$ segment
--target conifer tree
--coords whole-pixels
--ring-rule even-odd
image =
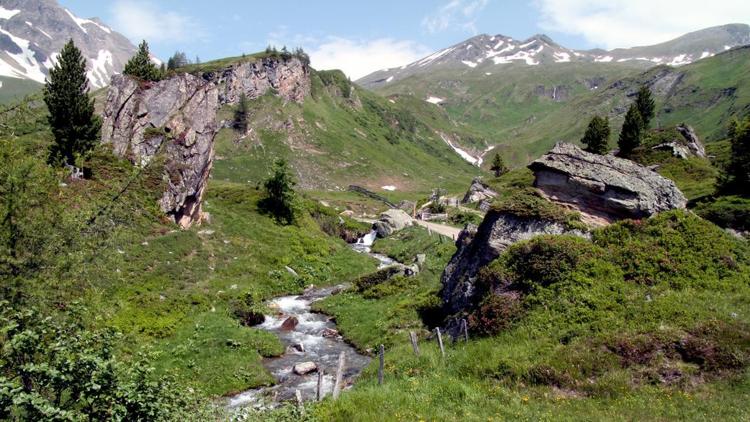
[[[619,148],[619,155],[626,157],[630,155],[634,149],[640,146],[642,136],[643,124],[642,118],[636,104],[634,103],[629,108],[625,118],[619,138],[618,144]]]
[[[77,158],[92,149],[96,144],[101,126],[101,119],[94,114],[94,100],[89,98],[88,94],[89,90],[86,72],[86,61],[71,39],[65,45],[61,51],[57,62],[50,71],[44,88],[43,97],[49,111],[48,120],[51,127],[55,142],[51,147],[49,159],[50,163],[74,165]]]
[[[507,173],[508,169],[505,165],[503,160],[499,153],[496,153],[493,158],[493,160],[490,168],[494,173],[496,177],[500,177],[502,174]]]
[[[590,122],[584,136],[580,142],[586,146],[585,150],[589,152],[602,155],[607,153],[610,134],[609,117],[602,118],[598,116],[594,116]]]
[[[123,71],[124,74],[133,76],[145,81],[156,81],[160,79],[160,73],[157,67],[151,60],[149,49],[147,42],[144,40],[139,46],[137,53],[127,62]]]
[[[295,196],[294,187],[296,183],[293,180],[288,166],[286,161],[282,159],[277,159],[274,164],[273,175],[263,183],[266,191],[266,197],[261,201],[260,205],[263,210],[269,213],[280,223],[290,224],[295,221]]]
[[[730,123],[729,134],[731,145],[731,157],[724,176],[721,181],[720,192],[725,193],[738,194],[746,196],[750,196],[750,116],[742,121],[734,120]]]
[[[635,102],[642,119],[644,129],[649,129],[651,121],[655,115],[655,103],[652,97],[652,93],[648,87],[644,85],[639,90]]]
[[[236,108],[234,112],[234,120],[233,125],[235,129],[239,132],[244,134],[247,130],[248,124],[248,111],[249,105],[247,97],[244,92],[240,94],[238,103]]]

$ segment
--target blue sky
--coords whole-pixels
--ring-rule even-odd
[[[136,43],[142,38],[147,39],[154,53],[164,60],[178,49],[191,56],[207,60],[263,50],[267,44],[302,46],[311,54],[314,68],[341,68],[355,79],[377,69],[401,65],[480,33],[501,34],[521,39],[544,32],[569,49],[626,47],[665,41],[689,31],[731,22],[750,22],[750,1],[717,0],[708,8],[704,0],[526,0],[379,0],[375,2],[330,0],[306,1],[278,0],[274,1],[226,0],[60,0],[61,4],[80,17],[98,17]]]

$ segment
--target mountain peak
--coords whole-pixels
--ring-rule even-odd
[[[49,71],[55,64],[57,55],[67,40],[72,39],[86,59],[90,84],[96,88],[107,86],[111,75],[120,72],[129,58],[135,53],[135,47],[122,35],[114,31],[99,18],[84,19],[77,16],[71,11],[61,6],[54,0],[4,0],[0,6],[0,76],[31,80],[43,83]]]
[[[573,50],[560,45],[545,34],[536,34],[522,41],[515,40],[506,36],[481,34],[442,50],[413,63],[398,68],[379,71],[360,79],[359,83],[370,88],[376,88],[409,76],[433,71],[437,68],[455,68],[470,71],[482,72],[488,76],[501,71],[503,66],[514,65],[524,65],[528,66],[549,65],[572,62],[609,63],[622,63],[627,66],[643,68],[661,64],[679,66],[717,54],[737,46],[750,44],[750,26],[743,24],[728,24],[695,31],[666,42],[649,46],[616,49],[608,51],[600,49],[584,50]]]

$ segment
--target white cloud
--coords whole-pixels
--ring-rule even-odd
[[[307,49],[311,59],[311,65],[317,69],[342,69],[353,81],[379,69],[395,67],[410,63],[428,54],[430,50],[426,47],[412,41],[400,40],[385,38],[370,40],[353,40],[335,37],[331,37],[315,47]]]
[[[118,0],[112,6],[112,12],[114,20],[113,24],[116,29],[124,34],[134,42],[139,42],[144,39],[150,42],[178,42],[203,38],[206,32],[189,16],[174,11],[164,10],[150,1],[138,0]]]
[[[670,40],[691,31],[702,29],[707,27],[739,22],[750,22],[750,0],[723,0],[713,3],[702,0],[566,0],[536,0],[535,4],[542,14],[541,26],[547,30],[580,35],[594,45],[607,48],[630,47],[640,45],[649,45]]]
[[[435,33],[444,31],[450,29],[458,29],[471,32],[476,35],[477,31],[475,23],[477,16],[486,6],[490,0],[450,0],[422,20],[422,27],[426,29],[429,33]]]

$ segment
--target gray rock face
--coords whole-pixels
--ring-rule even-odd
[[[257,98],[272,90],[286,100],[301,103],[310,93],[310,85],[309,70],[297,57],[286,61],[276,58],[266,58],[252,62],[245,62],[231,65],[219,72],[204,73],[203,78],[213,82],[220,87],[219,101],[223,104],[237,104],[242,93],[250,99]]]
[[[401,230],[413,224],[413,220],[411,216],[402,210],[398,209],[391,209],[381,213],[379,220],[374,223],[373,227],[377,232],[379,237],[386,237],[397,231]]]
[[[483,182],[481,178],[478,177],[473,179],[471,184],[468,190],[462,199],[461,203],[465,204],[474,203],[490,199],[495,197],[499,194],[491,189],[488,185]]]
[[[97,18],[83,19],[76,16],[53,0],[2,0],[1,7],[6,11],[0,19],[3,32],[0,36],[0,75],[32,80],[42,83],[56,60],[56,56],[68,40],[72,39],[81,51],[87,63],[87,76],[92,86],[98,88],[106,86],[113,74],[121,72],[128,59],[135,54],[136,49],[128,39],[114,31]]]
[[[682,135],[686,142],[688,148],[692,154],[698,157],[705,158],[706,154],[705,148],[692,127],[684,124],[679,124],[676,128],[678,132]]]
[[[586,152],[572,144],[558,143],[551,151],[530,164],[529,168],[535,173],[535,185],[552,200],[572,205],[584,213],[609,219],[624,218],[644,218],[659,212],[679,208],[685,208],[687,200],[673,182],[634,162],[612,156],[603,156]]]
[[[455,314],[471,306],[477,299],[475,285],[476,279],[480,269],[494,260],[512,244],[523,240],[527,240],[539,235],[560,234],[570,234],[586,237],[587,234],[577,230],[569,230],[561,224],[554,222],[520,217],[497,211],[490,211],[479,227],[470,224],[461,232],[456,242],[458,249],[447,265],[441,277],[442,289],[440,294],[443,301],[444,309],[448,314]]]
[[[115,153],[140,166],[146,166],[160,151],[166,155],[165,178],[169,183],[160,201],[160,208],[182,227],[187,227],[201,220],[201,201],[212,165],[214,154],[213,141],[217,130],[215,121],[218,104],[218,91],[215,85],[200,78],[185,73],[156,83],[140,83],[128,77],[117,75],[113,77],[103,115],[102,142],[111,144]]]

